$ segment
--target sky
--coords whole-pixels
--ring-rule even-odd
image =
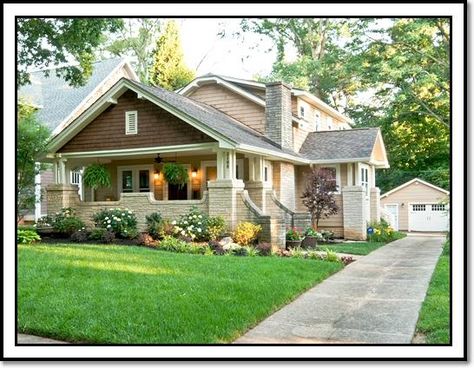
[[[181,39],[187,65],[194,69],[199,65],[196,75],[202,75],[208,73],[227,75],[235,77],[251,79],[257,75],[265,75],[270,73],[276,57],[276,52],[270,39],[250,32],[245,34],[245,42],[240,38],[232,37],[233,33],[240,30],[239,26],[241,19],[237,18],[189,18],[187,19],[176,19],[180,26]],[[217,35],[221,30],[225,30],[226,36],[222,38]],[[204,61],[200,61],[205,56]]]

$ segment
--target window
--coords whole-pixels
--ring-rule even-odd
[[[305,117],[305,110],[304,106],[300,106],[300,117],[303,118]]]
[[[364,167],[361,167],[360,172],[360,182],[362,187],[365,188],[366,194],[367,196],[369,193],[369,189],[368,172],[368,168]]]
[[[424,204],[414,204],[413,207],[413,211],[426,211],[426,205]]]
[[[127,193],[133,192],[133,174],[132,170],[125,170],[123,171],[122,172],[122,192]]]
[[[139,192],[149,192],[150,190],[150,179],[149,170],[139,170]]]
[[[340,165],[337,164],[335,165],[320,167],[320,171],[321,170],[325,172],[328,173],[337,186],[337,192],[339,193],[341,189],[340,174]]]
[[[316,111],[315,114],[315,131],[319,131],[321,128],[321,115],[319,111]]]
[[[331,179],[330,180],[334,182],[337,186],[337,171],[335,167],[322,167],[321,170],[322,171],[328,174],[328,177],[329,175]]]
[[[267,182],[268,182],[268,167],[265,166],[264,169],[264,181]]]
[[[74,170],[69,174],[71,174],[71,178],[70,180],[71,184],[78,185],[80,185],[81,181],[81,174],[80,170]]]
[[[137,111],[129,111],[125,112],[125,119],[126,135],[136,135],[138,132],[138,126]]]
[[[434,211],[444,211],[446,210],[445,205],[446,204],[434,204],[431,206],[431,210]]]

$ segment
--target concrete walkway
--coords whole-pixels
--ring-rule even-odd
[[[68,344],[67,342],[59,341],[51,339],[33,335],[29,335],[19,333],[17,334],[18,344]]]
[[[434,269],[442,249],[443,237],[415,237],[411,236],[391,243],[374,251],[368,255],[349,265],[343,270],[327,279],[298,298],[277,312],[235,341],[237,343],[364,343],[370,344],[379,343],[411,343],[422,302],[424,298]]]

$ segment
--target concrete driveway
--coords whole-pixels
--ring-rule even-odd
[[[420,308],[425,296],[434,269],[442,249],[445,237],[435,237],[409,236],[380,248],[348,266],[343,270],[327,279],[298,298],[277,312],[235,341],[237,343],[363,343],[371,344],[380,343],[394,344],[411,343],[413,337]]]

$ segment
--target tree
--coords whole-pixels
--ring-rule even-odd
[[[109,39],[109,44],[104,46],[104,51],[116,56],[121,57],[128,55],[134,59],[136,71],[139,78],[142,83],[148,83],[150,70],[153,64],[153,47],[160,31],[160,21],[157,19],[146,18],[140,19],[132,19],[130,18],[125,20],[125,25],[122,29],[118,39],[113,33]]]
[[[339,189],[332,174],[327,170],[313,168],[311,172],[307,176],[307,181],[305,189],[302,195],[303,203],[308,209],[311,215],[313,224],[317,229],[319,225],[319,220],[323,218],[327,218],[331,215],[337,214],[339,210],[335,200],[335,192]]]
[[[185,65],[184,58],[179,35],[179,30],[176,22],[172,21],[168,21],[165,27],[163,34],[158,38],[154,54],[154,63],[150,75],[150,84],[162,87],[169,90],[175,90],[189,83],[194,77],[194,72]]]
[[[45,68],[66,63],[76,62],[80,65],[56,69],[56,75],[63,78],[74,86],[83,85],[92,72],[95,50],[103,40],[103,32],[116,32],[124,25],[121,19],[95,18],[17,18],[17,24],[18,68],[17,73],[19,86],[29,84],[29,77],[28,70],[33,67],[38,68]],[[49,71],[44,71],[45,75],[49,75]]]
[[[35,191],[35,175],[45,169],[45,164],[37,165],[40,156],[46,152],[46,145],[50,135],[49,130],[37,120],[34,110],[28,106],[20,104],[18,116],[17,147],[17,215],[18,213],[17,221],[20,221],[26,213],[34,209],[36,200]]]

